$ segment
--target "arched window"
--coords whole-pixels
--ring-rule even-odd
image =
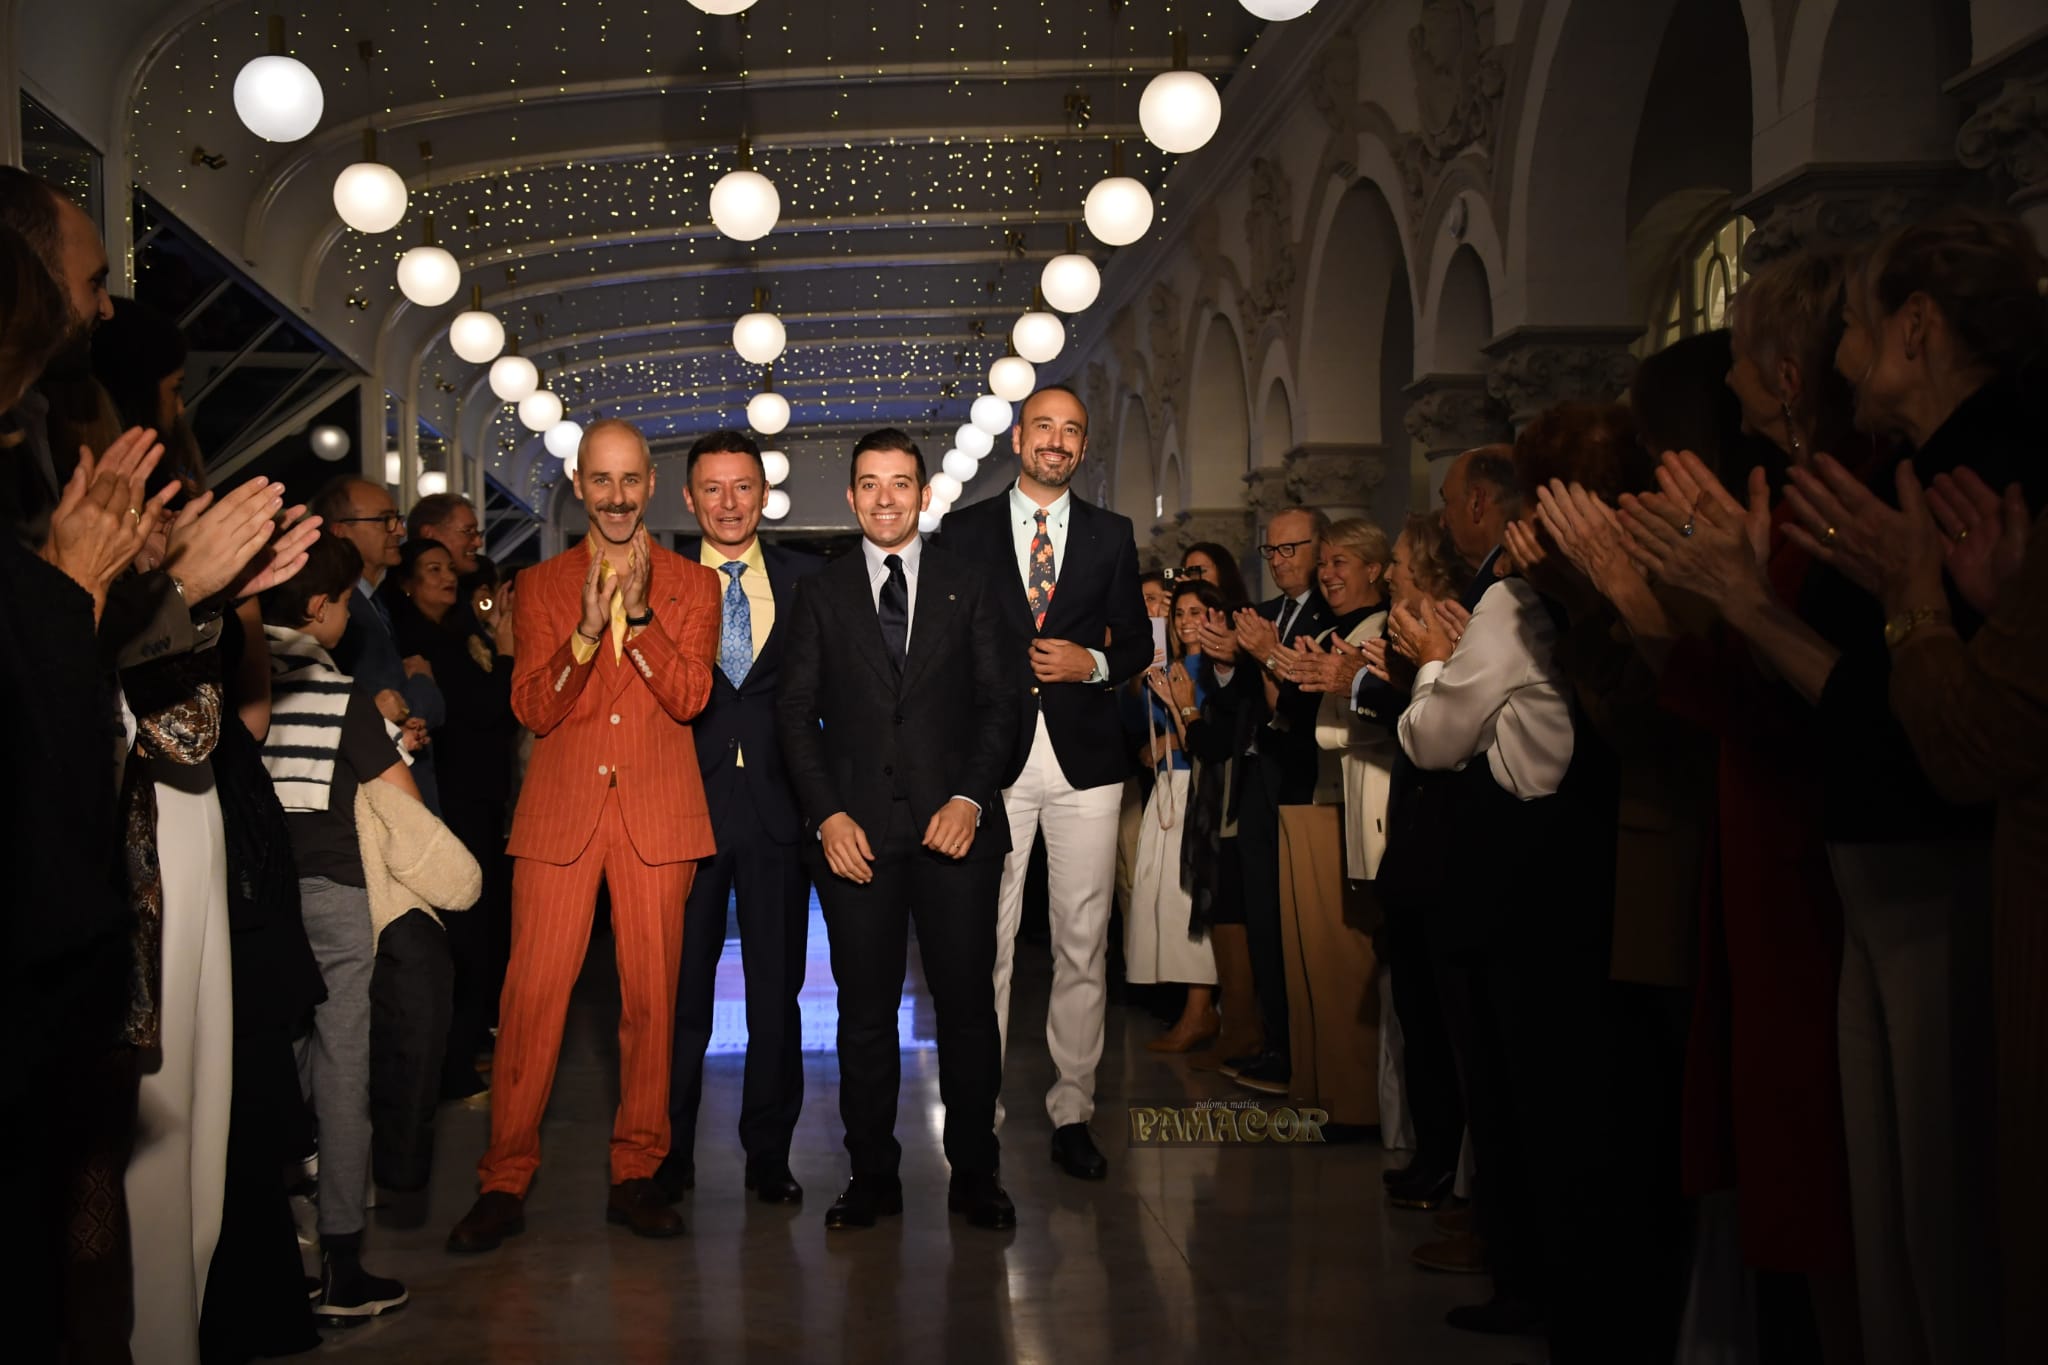
[[[1741,252],[1753,228],[1751,220],[1739,213],[1721,221],[1680,256],[1645,339],[1645,353],[1657,351],[1685,337],[1727,326],[1734,294],[1747,277]]]

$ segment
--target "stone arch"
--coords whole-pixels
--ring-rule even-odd
[[[1211,314],[1196,344],[1186,420],[1180,424],[1189,500],[1194,507],[1227,506],[1242,497],[1243,477],[1252,468],[1252,441],[1244,359],[1235,328],[1227,315],[1220,311]]]
[[[1425,344],[1418,344],[1417,351],[1424,354],[1423,368],[1435,373],[1482,373],[1489,362],[1482,349],[1494,334],[1490,276],[1479,252],[1471,244],[1460,244],[1447,258],[1432,306],[1424,313],[1428,326]]]
[[[1153,521],[1153,435],[1149,416],[1141,398],[1133,392],[1125,396],[1121,408],[1115,448],[1114,491],[1114,508],[1139,527],[1149,527]]]
[[[1161,461],[1155,487],[1157,521],[1170,521],[1185,508],[1187,479],[1184,464],[1174,435],[1169,434],[1166,443],[1167,449]]]
[[[1305,279],[1305,315],[1297,362],[1301,420],[1296,436],[1301,443],[1335,442],[1378,443],[1386,404],[1376,349],[1385,329],[1387,308],[1398,303],[1412,310],[1407,253],[1399,224],[1389,200],[1374,181],[1361,180],[1337,197],[1327,212]]]
[[[1970,63],[1970,6],[1935,0],[1806,0],[1795,13],[1786,47],[1780,120],[1759,145],[1759,168],[1786,169],[1804,163],[1928,160],[1950,160],[1961,107],[1941,90],[1943,83]]]

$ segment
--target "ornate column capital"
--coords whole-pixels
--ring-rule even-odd
[[[1357,444],[1297,446],[1284,459],[1284,487],[1289,505],[1321,508],[1333,516],[1371,513],[1376,491],[1385,478],[1385,450],[1379,445]]]
[[[1251,541],[1251,517],[1243,507],[1233,508],[1199,508],[1185,510],[1153,526],[1149,547],[1150,556],[1162,564],[1178,564],[1188,548],[1197,543],[1208,542],[1224,546],[1243,570]]]
[[[1495,359],[1486,377],[1487,393],[1504,407],[1509,424],[1517,430],[1542,411],[1561,402],[1577,400],[1612,400],[1626,392],[1637,363],[1629,348],[1640,335],[1640,327],[1570,328],[1520,327],[1502,335],[1482,348]]]
[[[1243,476],[1246,487],[1244,502],[1256,525],[1262,526],[1271,516],[1293,504],[1287,489],[1287,477],[1285,467],[1276,465],[1266,465],[1255,469]]]
[[[1756,224],[1743,249],[1744,266],[1753,271],[1772,261],[1808,248],[1863,241],[1920,218],[1956,196],[1966,176],[1952,163],[1897,163],[1847,166],[1808,166],[1756,191],[1734,206]]]
[[[1428,460],[1446,458],[1478,445],[1507,440],[1511,436],[1503,404],[1489,392],[1486,374],[1429,374],[1409,384],[1403,392],[1410,401],[1404,424],[1409,436],[1423,447]]]
[[[2037,73],[2030,76],[2010,78],[1964,122],[1957,136],[1957,157],[1967,168],[1990,171],[2010,191],[2012,204],[2023,205],[2048,197],[2048,74]]]

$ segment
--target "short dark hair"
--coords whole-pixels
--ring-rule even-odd
[[[857,486],[860,456],[870,451],[890,451],[910,454],[915,460],[918,485],[922,489],[928,482],[926,464],[918,444],[902,429],[886,427],[865,434],[856,442],[850,463],[849,488]]]
[[[352,489],[357,486],[377,487],[360,474],[335,475],[317,490],[308,505],[309,513],[323,518],[323,531],[329,535],[339,534],[337,522],[345,517],[353,515]]]
[[[11,394],[17,388],[24,390],[41,375],[50,357],[64,341],[71,324],[70,308],[60,289],[31,244],[17,232],[0,223],[0,387]]]
[[[0,165],[0,225],[10,229],[26,241],[55,281],[61,250],[61,205],[71,201],[57,186],[20,168]]]
[[[424,496],[410,511],[406,520],[406,532],[408,539],[418,539],[428,527],[441,525],[449,519],[458,507],[473,507],[468,498],[453,491]]]
[[[306,562],[292,578],[263,592],[258,600],[263,621],[269,624],[299,629],[312,620],[307,608],[312,598],[319,595],[344,604],[363,571],[363,559],[354,544],[337,536],[323,535],[308,549]]]
[[[705,455],[723,453],[739,453],[752,456],[765,477],[765,468],[758,443],[748,434],[734,429],[720,429],[698,438],[690,447],[687,453],[685,475],[686,481],[692,476],[700,458]]]
[[[1521,503],[1521,486],[1516,471],[1512,445],[1500,444],[1478,447],[1470,455],[1466,470],[1466,481],[1479,480],[1493,490],[1496,502],[1504,508],[1511,519],[1518,514]]]

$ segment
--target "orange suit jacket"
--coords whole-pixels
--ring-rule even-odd
[[[608,787],[615,783],[628,835],[641,861],[655,865],[700,859],[714,853],[714,841],[689,723],[709,698],[721,622],[717,573],[664,548],[654,546],[648,600],[655,620],[627,641],[618,659],[608,630],[592,661],[579,665],[569,642],[581,619],[581,592],[592,556],[587,541],[519,575],[515,597],[516,656],[512,692],[513,711],[537,737],[517,805],[507,851],[512,856],[557,865],[571,864],[586,850],[597,825]]]

